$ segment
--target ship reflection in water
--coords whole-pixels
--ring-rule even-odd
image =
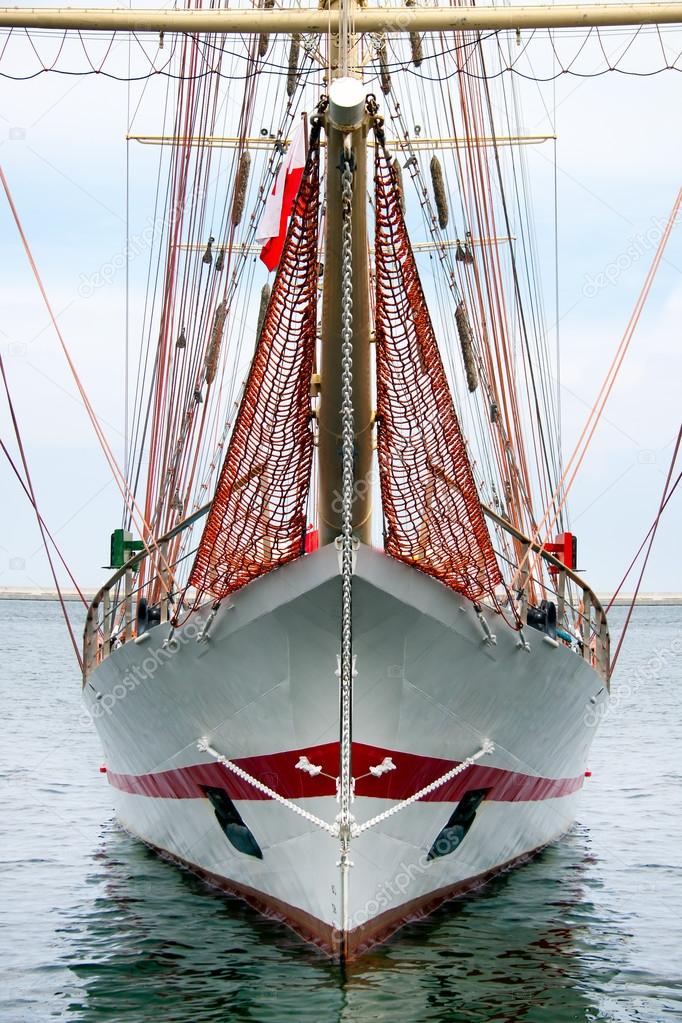
[[[596,914],[591,892],[598,887],[588,835],[579,825],[563,843],[549,848],[528,865],[492,882],[475,896],[447,905],[426,920],[416,922],[348,967],[344,978],[336,965],[275,922],[268,921],[238,901],[210,891],[202,881],[163,862],[112,826],[106,835],[88,884],[102,887],[81,927],[71,929],[71,950],[66,963],[78,980],[79,995],[70,1002],[68,1019],[75,1021],[206,1021],[356,1021],[387,1019],[394,1021],[553,1021],[619,1019],[603,1008],[615,957],[604,946],[624,939],[616,919],[607,924]]]
[[[473,896],[443,907],[430,918],[407,927],[350,966],[344,979],[336,966],[285,928],[157,858],[113,825],[100,826],[112,814],[110,788],[98,770],[98,741],[93,729],[79,729],[80,702],[57,605],[5,601],[0,639],[0,677],[12,680],[5,692],[8,724],[0,754],[0,776],[5,780],[2,903],[8,925],[2,952],[0,1023],[231,1023],[569,1023],[677,1023],[682,1017],[679,955],[682,939],[679,875],[682,790],[679,764],[680,708],[680,657],[662,658],[659,676],[636,688],[655,651],[666,651],[682,630],[681,608],[641,608],[635,614],[633,640],[624,654],[619,711],[606,716],[591,762],[593,777],[582,793],[578,825],[564,840]],[[39,620],[44,642],[31,644]]]

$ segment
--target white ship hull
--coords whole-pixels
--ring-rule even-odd
[[[196,637],[211,608],[199,612],[175,635],[176,649],[163,648],[170,627],[163,624],[113,652],[94,672],[85,688],[86,705],[100,733],[122,826],[158,850],[283,921],[330,952],[356,954],[412,918],[532,854],[570,828],[601,701],[608,697],[601,679],[582,658],[529,629],[530,652],[498,616],[485,612],[498,643],[488,644],[471,605],[434,580],[367,547],[360,548],[354,580],[354,652],[357,657],[353,714],[354,818],[359,824],[399,803],[493,740],[495,750],[423,798],[353,839],[346,906],[341,905],[339,840],[236,776],[196,745],[201,738],[277,793],[325,821],[333,822],[338,812],[335,781],[338,770],[339,692],[336,671],[339,646],[340,584],[336,551],[327,547],[253,583],[222,604],[204,643]],[[478,808],[442,834],[470,791]],[[323,770],[315,777],[295,767],[302,755]],[[368,769],[391,757],[396,768],[375,778]],[[441,855],[428,857],[438,839]]]

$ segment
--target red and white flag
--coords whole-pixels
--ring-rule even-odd
[[[285,156],[281,164],[271,193],[267,198],[262,218],[258,229],[257,242],[263,244],[260,257],[270,272],[274,270],[280,261],[288,227],[288,223],[301,182],[306,161],[306,141],[303,120],[293,136]]]

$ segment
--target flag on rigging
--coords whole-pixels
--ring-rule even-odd
[[[264,245],[259,257],[270,271],[274,270],[280,262],[287,231],[288,223],[301,182],[306,161],[306,142],[303,120],[293,136],[285,156],[281,163],[272,191],[266,201],[262,218],[258,229],[257,242]]]

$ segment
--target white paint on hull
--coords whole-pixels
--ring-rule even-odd
[[[461,761],[490,737],[496,746],[484,765],[543,778],[574,778],[583,774],[598,715],[593,709],[607,697],[601,680],[583,660],[563,647],[544,644],[541,635],[529,629],[530,654],[518,648],[516,634],[491,612],[488,616],[498,644],[488,645],[470,604],[430,578],[371,549],[361,547],[354,584],[354,649],[357,659],[353,722],[354,741],[395,751],[398,771],[400,752]],[[157,626],[144,643],[121,646],[95,671],[84,698],[100,732],[110,772],[138,776],[210,762],[195,746],[201,736],[231,759],[293,750],[338,741],[338,683],[335,672],[339,641],[340,582],[335,551],[325,548],[251,584],[222,605],[206,643],[196,642],[197,626],[209,613],[205,610],[176,634],[178,645],[174,653],[162,650],[169,626]],[[571,826],[577,794],[528,802],[484,802],[459,850],[427,864],[425,855],[456,804],[436,802],[414,804],[353,841],[349,908],[351,925],[493,869],[553,840]],[[226,840],[208,800],[155,798],[116,791],[122,823],[144,840],[204,870],[266,894],[335,927],[338,920],[338,849],[336,840],[270,800],[239,800],[239,811],[265,853],[262,861],[237,852]],[[302,800],[302,805],[325,820],[333,820],[339,808],[332,797]],[[364,797],[354,803],[355,818],[361,822],[393,804]],[[277,778],[261,778],[277,791]]]

